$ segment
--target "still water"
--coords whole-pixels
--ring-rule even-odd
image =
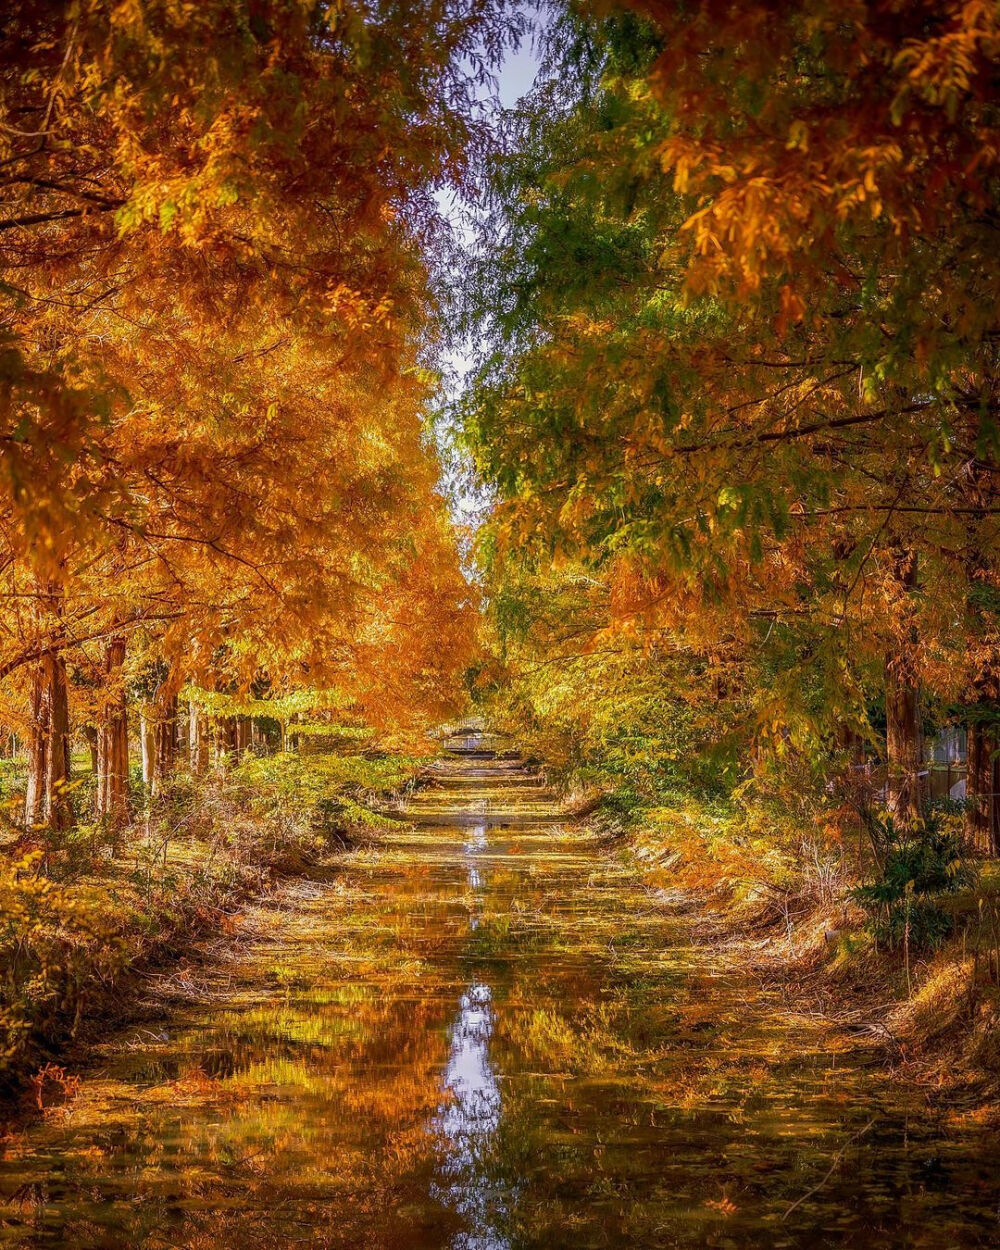
[[[365,1247],[407,1250],[516,1250],[521,1247],[968,1247],[1000,1245],[1000,1152],[992,1134],[937,1117],[923,1098],[894,1090],[874,1057],[849,1051],[818,1026],[788,1016],[782,1004],[690,940],[686,921],[663,910],[626,863],[580,828],[558,821],[549,798],[530,770],[467,739],[439,762],[435,783],[410,801],[410,827],[343,859],[331,879],[301,883],[247,916],[249,937],[205,970],[179,971],[156,987],[163,1016],[108,1040],[74,1100],[4,1145],[0,1159],[0,1247]]]

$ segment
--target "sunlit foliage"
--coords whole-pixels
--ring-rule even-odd
[[[817,757],[848,737],[888,756],[888,800],[901,820],[919,819],[920,719],[927,707],[968,722],[992,758],[997,717],[998,462],[996,249],[996,15],[992,6],[918,3],[853,6],[813,2],[781,6],[639,4],[598,17],[578,5],[552,28],[549,75],[513,119],[511,143],[494,164],[478,281],[465,296],[484,343],[478,375],[462,406],[467,444],[498,501],[494,524],[499,560],[582,563],[607,589],[606,623],[720,670],[720,689],[745,694],[746,745]],[[970,795],[998,788],[984,770],[972,770]]]
[[[33,763],[26,821],[67,823],[65,741],[82,726],[96,727],[99,815],[117,820],[127,815],[123,737],[132,687],[153,664],[149,699],[159,720],[185,681],[229,691],[257,682],[278,695],[303,686],[329,688],[374,723],[441,716],[468,651],[470,600],[421,415],[435,384],[426,364],[434,313],[427,269],[444,235],[432,191],[459,184],[476,134],[473,95],[502,34],[495,12],[464,4],[314,5],[288,0],[259,4],[82,3],[14,5],[0,22],[0,334],[0,574],[4,596],[0,658],[5,720],[29,745]]]

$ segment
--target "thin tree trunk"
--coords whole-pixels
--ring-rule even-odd
[[[992,757],[992,776],[991,791],[989,803],[989,836],[988,849],[992,855],[1000,855],[1000,735],[993,735],[991,739]]]
[[[39,664],[32,668],[30,696],[30,723],[27,741],[27,759],[28,767],[24,819],[25,827],[29,829],[44,823],[44,802],[50,735],[50,704],[43,666]]]
[[[885,670],[886,742],[887,768],[887,806],[898,823],[907,828],[920,821],[923,813],[920,779],[923,750],[921,706],[917,658],[918,640],[914,626],[905,625],[902,640],[895,652],[887,656]],[[895,574],[901,591],[907,596],[915,589],[917,581],[917,556],[913,550],[895,552]]]
[[[126,641],[123,635],[114,635],[105,644],[103,664],[105,685],[102,693],[98,726],[98,775],[96,815],[114,828],[128,822],[131,814],[128,774],[128,731],[127,708],[121,668],[125,659]]]
[[[154,773],[155,737],[153,714],[149,706],[145,704],[140,711],[140,736],[143,782],[148,796],[152,796]]]
[[[202,775],[207,771],[209,762],[209,750],[208,729],[206,720],[200,712],[198,705],[192,701],[189,705],[189,740],[190,768],[193,775]]]
[[[178,733],[178,696],[176,690],[170,690],[160,694],[155,730],[154,787],[158,792],[176,764]]]
[[[241,715],[236,718],[236,749],[238,756],[242,757],[249,749],[251,744],[251,722],[249,717]]]
[[[217,754],[221,757],[231,757],[237,752],[237,718],[232,716],[218,717],[215,723],[215,737]]]
[[[83,733],[89,747],[91,759],[91,772],[96,776],[98,772],[98,736],[96,728],[90,724],[83,727]]]

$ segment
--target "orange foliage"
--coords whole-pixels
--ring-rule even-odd
[[[24,3],[3,25],[0,56],[7,69],[0,90],[0,303],[0,568],[5,596],[0,674],[20,681],[44,654],[65,654],[85,682],[95,680],[111,638],[172,667],[175,691],[185,677],[213,686],[265,677],[273,687],[331,684],[378,718],[436,712],[468,652],[470,602],[421,418],[432,388],[420,362],[432,308],[424,256],[437,228],[428,192],[434,181],[461,179],[468,87],[455,67],[459,53],[474,55],[487,21],[446,5],[409,6],[375,17],[365,5],[238,4],[214,0],[205,4]],[[15,687],[8,715],[24,709]]]

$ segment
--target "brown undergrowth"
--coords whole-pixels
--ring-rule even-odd
[[[0,871],[0,1105],[16,1115],[19,1104],[43,1105],[62,1096],[72,1077],[59,1062],[95,1034],[134,1014],[139,990],[152,971],[181,963],[205,936],[237,935],[246,903],[268,892],[280,878],[321,870],[336,849],[356,843],[392,820],[376,811],[377,804],[415,781],[421,762],[402,757],[381,758],[287,755],[250,759],[237,768],[221,768],[204,778],[179,777],[144,817],[123,831],[84,826],[57,838],[39,831],[24,838]]]

